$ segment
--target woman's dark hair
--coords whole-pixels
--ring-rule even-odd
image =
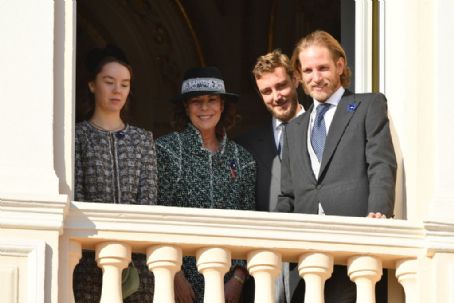
[[[95,81],[97,76],[101,71],[105,65],[114,62],[118,63],[126,67],[130,74],[132,80],[133,75],[132,68],[122,50],[117,47],[112,45],[109,45],[104,48],[93,48],[87,55],[85,61],[85,66],[88,72],[88,83]],[[82,116],[82,120],[87,120],[91,118],[94,113],[95,107],[95,95],[89,90],[87,85],[87,96],[81,105],[80,115]],[[121,119],[125,122],[129,121],[128,109],[130,101],[130,96],[128,96],[125,104],[120,113]]]
[[[236,103],[231,101],[227,98],[221,96],[221,100],[222,100],[224,104],[224,108],[219,121],[217,125],[215,130],[217,138],[222,138],[225,134],[226,131],[231,129],[236,123],[238,119]],[[186,112],[186,107],[188,100],[178,101],[174,103],[173,115],[171,123],[172,127],[177,131],[181,131],[191,122]]]

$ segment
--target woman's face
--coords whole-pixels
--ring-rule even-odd
[[[201,96],[193,97],[186,102],[186,112],[192,124],[201,132],[208,132],[215,131],[216,126],[220,120],[222,112],[224,108],[224,104],[219,95],[203,95]]]
[[[127,67],[117,62],[111,62],[104,65],[100,72],[97,75],[94,81],[89,82],[89,88],[95,97],[95,111],[100,111],[106,113],[119,113],[125,104],[130,91],[131,74]]]

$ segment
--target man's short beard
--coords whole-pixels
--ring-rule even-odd
[[[269,110],[273,116],[283,122],[289,122],[291,119],[295,117],[298,108],[298,104],[297,99],[293,99],[292,101],[291,99],[290,107],[288,111],[284,113],[281,114],[274,112],[270,107]]]

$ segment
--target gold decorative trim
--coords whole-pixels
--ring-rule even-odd
[[[84,29],[93,41],[98,45],[95,46],[100,47],[104,47],[107,42],[106,41],[99,31],[86,17],[81,14],[78,14],[77,19],[77,24]]]
[[[191,34],[193,41],[195,45],[196,52],[201,66],[206,66],[201,46],[197,35],[193,27],[190,19],[186,12],[186,11],[180,0],[174,0],[182,16],[185,21],[188,28]]]
[[[273,0],[272,6],[271,9],[269,22],[268,35],[268,52],[270,52],[273,50],[274,40],[275,18],[276,19],[275,15],[276,15],[277,4],[277,0]]]

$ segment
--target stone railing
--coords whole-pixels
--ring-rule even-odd
[[[146,253],[148,266],[155,276],[155,289],[154,302],[174,302],[173,287],[173,276],[180,268],[183,255],[196,256],[198,269],[205,277],[205,302],[224,302],[223,289],[223,276],[229,268],[231,258],[247,260],[248,271],[255,278],[256,292],[255,302],[266,303],[274,302],[274,280],[280,273],[282,261],[298,262],[298,269],[306,284],[306,302],[323,302],[324,281],[330,277],[334,264],[348,265],[348,276],[357,284],[357,302],[375,302],[375,283],[381,279],[383,268],[389,268],[405,291],[405,299],[396,299],[391,302],[419,302],[418,275],[420,257],[429,254],[425,240],[427,230],[421,225],[399,220],[358,218],[244,211],[105,204],[73,202],[69,208],[60,242],[60,263],[65,269],[60,280],[60,300],[73,303],[72,282],[72,273],[80,258],[82,249],[92,249],[96,251],[98,266],[103,269],[103,286],[101,302],[121,302],[121,272],[131,260],[131,252]]]

